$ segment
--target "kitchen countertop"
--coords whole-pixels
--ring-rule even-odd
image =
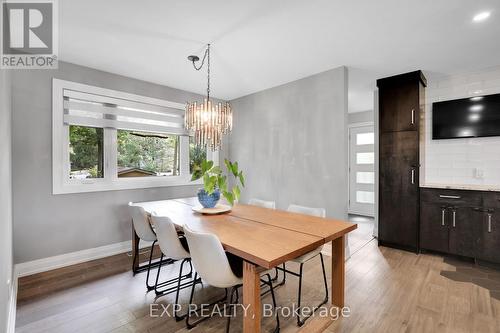
[[[451,185],[443,184],[437,184],[427,183],[425,184],[421,184],[420,187],[423,188],[437,188],[441,189],[462,190],[487,191],[498,192],[500,192],[500,186],[498,185],[469,185],[463,184],[465,185],[455,184]]]

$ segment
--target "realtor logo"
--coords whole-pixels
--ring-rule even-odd
[[[1,8],[2,26],[1,61],[0,68],[23,69],[44,69],[57,68],[57,17],[56,4],[55,0],[47,0],[41,1],[33,0],[29,1],[13,0],[8,0],[3,2]]]

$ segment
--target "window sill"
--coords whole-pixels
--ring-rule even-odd
[[[179,176],[170,176],[164,179],[152,178],[127,178],[117,179],[113,181],[106,181],[102,179],[98,179],[92,180],[88,179],[81,181],[68,182],[61,184],[54,184],[53,189],[53,194],[56,195],[62,194],[81,193],[109,191],[128,190],[152,188],[165,187],[192,186],[199,186],[203,184],[202,180],[191,181],[190,178]]]

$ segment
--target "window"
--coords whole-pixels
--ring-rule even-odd
[[[122,130],[117,130],[117,137],[118,154],[117,163],[117,178],[123,178],[127,177],[176,176],[180,175],[180,160],[179,155],[180,149],[180,137],[177,135],[172,135],[157,133],[150,133]]]
[[[184,128],[184,104],[177,103],[55,79],[53,85],[53,194],[100,191],[197,184],[190,181],[193,167],[207,157],[218,163],[218,155],[194,146]]]
[[[374,144],[374,134],[373,132],[370,132],[366,133],[357,133],[356,136],[356,145],[365,145]]]
[[[368,152],[364,153],[356,153],[356,163],[359,164],[374,164],[374,152]]]
[[[356,200],[358,203],[362,203],[373,204],[374,202],[374,192],[368,191],[356,191]]]
[[[69,175],[70,179],[103,178],[104,176],[104,171],[103,128],[96,128],[71,125],[69,131],[69,144],[70,164],[71,170]]]
[[[207,151],[199,147],[194,144],[194,140],[191,136],[190,139],[189,145],[190,163],[190,174],[192,174],[195,167],[196,166],[197,166],[201,167],[201,163],[205,160],[207,155]]]
[[[374,172],[356,172],[356,183],[361,184],[374,184]]]

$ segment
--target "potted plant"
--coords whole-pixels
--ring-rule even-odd
[[[226,199],[231,206],[240,198],[241,189],[239,185],[244,186],[245,181],[243,172],[238,169],[238,163],[225,159],[224,164],[227,170],[227,175],[225,175],[220,167],[214,164],[214,162],[210,160],[205,160],[199,165],[194,166],[192,177],[192,181],[202,178],[204,187],[198,191],[198,199],[201,205],[205,208],[214,208],[222,195]],[[228,176],[234,177],[235,183],[231,190],[228,190]]]

